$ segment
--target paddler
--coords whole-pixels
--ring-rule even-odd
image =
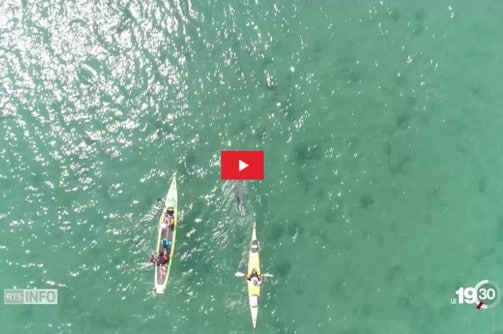
[[[174,218],[173,220],[174,214],[174,208],[170,207],[166,210],[165,217],[165,221],[168,227],[172,230],[174,229]]]
[[[156,260],[156,263],[158,266],[161,265],[162,260],[164,253],[163,251],[160,251]]]
[[[251,274],[246,277],[246,280],[251,283],[255,286],[257,286],[261,285],[263,281],[264,275],[259,275],[256,269],[252,269],[252,270]]]
[[[166,215],[163,222],[162,227],[163,230],[169,228],[170,228],[172,231],[174,226],[173,222],[173,218]]]
[[[173,217],[174,213],[174,209],[173,207],[170,207],[166,210],[166,214],[164,215],[168,216]]]
[[[172,217],[169,217],[168,219],[167,226],[169,229],[173,231],[174,229],[174,221]]]
[[[168,263],[169,261],[169,257],[166,251],[163,254],[163,255],[160,260],[160,264],[163,265]]]

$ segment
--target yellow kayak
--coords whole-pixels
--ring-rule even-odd
[[[158,236],[157,241],[156,256],[163,253],[169,255],[168,262],[163,264],[156,265],[154,278],[155,290],[157,294],[163,294],[167,285],[171,267],[173,260],[177,223],[177,190],[176,179],[174,176],[165,199],[163,210],[159,220],[158,229]]]
[[[260,271],[259,250],[257,238],[256,233],[256,223],[254,223],[253,228],[252,235],[249,252],[249,258],[247,276],[251,275],[254,269],[260,276]],[[253,327],[255,328],[257,320],[258,314],[260,294],[260,285],[247,280],[249,303],[251,314]]]

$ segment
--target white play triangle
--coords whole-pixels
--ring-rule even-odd
[[[239,160],[239,172],[245,169],[250,165],[245,162],[241,160]]]

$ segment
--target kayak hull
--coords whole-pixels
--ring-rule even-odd
[[[164,201],[164,207],[159,220],[158,227],[158,236],[157,241],[156,256],[165,250],[169,257],[169,263],[162,265],[155,265],[154,286],[157,294],[163,294],[166,288],[168,281],[174,253],[176,236],[177,222],[178,224],[177,217],[178,212],[177,205],[177,189],[176,178],[173,177],[166,197]],[[163,239],[169,240],[169,242],[163,245]]]
[[[255,269],[259,275],[261,274],[260,269],[259,251],[258,242],[256,234],[256,223],[254,223],[252,232],[252,236],[250,244],[249,255],[247,275],[251,275],[252,271]],[[247,281],[248,293],[249,304],[252,322],[254,329],[256,326],[260,301],[260,285],[255,285],[251,282]]]

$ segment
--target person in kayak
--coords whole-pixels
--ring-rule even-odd
[[[161,267],[160,272],[162,273],[160,274],[164,277],[165,275],[166,277],[167,271],[166,267],[162,266]]]
[[[167,224],[167,226],[172,232],[174,229],[174,221],[172,217],[170,217]]]
[[[173,217],[174,215],[174,209],[173,207],[169,207],[166,211],[166,216]]]
[[[174,228],[173,218],[171,217],[166,216],[161,226],[162,226],[163,231],[164,230],[169,228],[171,230],[175,229]]]
[[[253,269],[251,273],[251,274],[246,277],[246,280],[256,286],[261,285],[263,281],[264,275],[259,275],[256,269]]]
[[[171,229],[172,231],[174,228],[174,209],[171,207],[170,207],[166,210],[165,217],[165,221],[167,225],[167,227]]]
[[[169,261],[169,257],[167,253],[168,252],[164,252],[164,253],[160,260],[160,264],[163,265],[168,263]]]
[[[163,251],[160,251],[157,257],[156,262],[156,263],[158,266],[161,265],[162,260],[164,253]]]

